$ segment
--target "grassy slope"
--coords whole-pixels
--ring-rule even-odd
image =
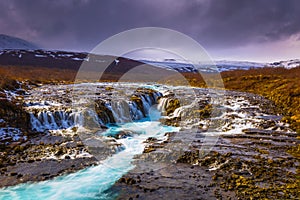
[[[243,70],[238,71],[226,72],[222,73],[224,84],[226,89],[238,90],[243,91],[255,93],[263,96],[273,101],[278,107],[282,109],[283,113],[286,117],[283,119],[291,123],[293,129],[300,133],[300,67],[288,70],[283,68],[268,68],[256,69],[241,71]]]
[[[267,68],[252,70],[242,71],[224,72],[222,75],[225,87],[228,89],[237,90],[255,93],[263,96],[273,101],[278,107],[282,109],[284,116],[283,120],[291,124],[291,128],[297,132],[300,136],[300,67],[295,68],[290,70],[282,68]],[[300,160],[300,144],[290,149],[288,152],[296,157]],[[298,168],[297,171],[297,179],[300,180],[300,173]]]

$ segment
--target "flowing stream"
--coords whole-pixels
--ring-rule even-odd
[[[124,123],[117,127],[112,127],[102,134],[108,135],[112,135],[119,131],[125,130],[137,133],[130,137],[118,139],[118,142],[122,143],[125,148],[124,150],[117,153],[103,161],[99,165],[92,167],[70,174],[54,178],[55,179],[39,182],[27,183],[5,188],[0,190],[0,199],[10,200],[11,199],[15,200],[20,199],[24,200],[31,199],[53,199],[57,200],[62,199],[66,200],[69,199],[113,199],[114,197],[105,193],[117,180],[134,167],[134,166],[131,162],[134,156],[143,152],[144,146],[143,142],[149,137],[155,137],[159,139],[163,139],[166,132],[178,131],[178,128],[167,126],[162,126],[157,120],[160,116],[157,110],[150,113],[148,117],[136,122]]]

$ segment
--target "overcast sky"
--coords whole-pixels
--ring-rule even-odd
[[[294,0],[114,0],[9,0],[0,0],[0,33],[21,38],[35,43],[44,48],[83,51],[89,51],[102,41],[115,34],[133,28],[149,26],[170,28],[181,32],[191,37],[200,43],[214,59],[221,59],[263,61],[275,61],[285,59],[300,58],[300,0]]]

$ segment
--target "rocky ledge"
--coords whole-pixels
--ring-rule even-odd
[[[277,199],[297,199],[299,188],[299,177],[297,178],[296,170],[299,170],[299,157],[291,155],[288,153],[291,148],[295,148],[300,143],[296,138],[296,134],[271,131],[263,131],[255,129],[245,130],[245,134],[221,136],[210,153],[202,155],[199,149],[203,144],[200,140],[194,141],[189,150],[177,155],[177,160],[173,163],[160,161],[166,161],[161,156],[161,152],[165,151],[169,149],[170,143],[155,145],[152,144],[152,151],[147,151],[142,155],[136,158],[136,168],[124,176],[113,186],[112,191],[119,193],[119,199],[207,199],[254,199],[258,198]],[[186,131],[177,133],[179,134],[186,135],[191,133]]]

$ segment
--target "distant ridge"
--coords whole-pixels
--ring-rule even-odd
[[[247,70],[253,68],[272,67],[276,68],[277,67],[282,67],[288,69],[294,68],[300,66],[300,59],[292,59],[294,60],[289,60],[270,63],[248,62],[250,61],[234,61],[222,60],[216,61],[209,63],[199,63],[199,68],[198,68],[200,71],[213,72],[217,71],[222,72],[222,71],[243,70]],[[172,59],[166,59],[161,61],[143,60],[139,60],[142,62],[165,68],[174,69],[177,71],[182,72],[196,72],[195,68],[194,68],[193,64],[189,63],[185,61],[181,61]]]
[[[300,59],[293,59],[291,60],[281,61],[275,62],[268,64],[268,66],[273,67],[283,67],[289,69],[294,68],[300,66]]]
[[[0,50],[7,49],[21,49],[28,50],[39,49],[39,47],[32,43],[25,40],[19,38],[6,35],[2,34],[0,34]]]
[[[19,49],[2,50],[0,47],[0,65],[5,66],[31,66],[51,68],[65,69],[78,70],[83,62],[95,67],[100,66],[110,66],[109,71],[115,73],[128,71],[134,66],[148,64],[155,67],[182,73],[198,73],[197,69],[202,72],[218,72],[238,70],[246,70],[254,68],[254,69],[266,67],[273,67],[271,68],[281,67],[289,69],[300,66],[300,59],[289,60],[270,63],[263,63],[243,61],[229,61],[225,60],[217,61],[205,64],[206,63],[193,64],[179,60],[171,59],[165,59],[160,61],[144,60],[136,60],[128,58],[121,58],[116,59],[116,57],[107,55],[101,55],[89,54],[85,52],[80,52],[47,50],[37,49],[39,50]]]

